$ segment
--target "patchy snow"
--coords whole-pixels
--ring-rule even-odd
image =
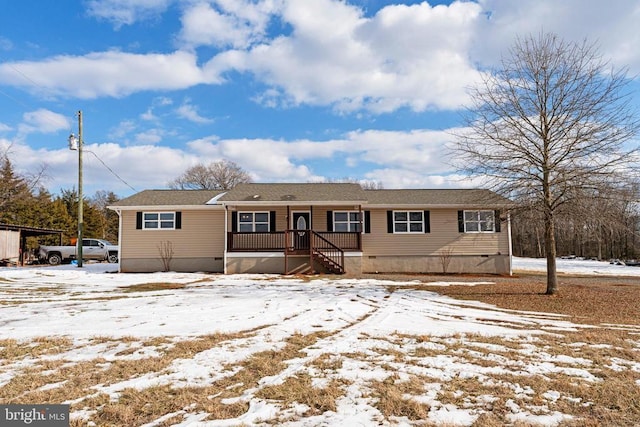
[[[116,360],[135,360],[156,355],[175,341],[217,333],[252,332],[220,343],[217,347],[199,352],[191,358],[174,360],[166,369],[94,387],[95,392],[105,393],[116,401],[125,388],[142,389],[158,385],[178,387],[210,385],[237,372],[226,368],[259,352],[281,349],[285,340],[296,334],[326,333],[276,376],[263,378],[258,387],[280,384],[298,373],[319,373],[310,363],[326,355],[340,359],[341,366],[330,375],[350,382],[343,397],[337,401],[337,409],[304,419],[305,405],[284,408],[254,396],[255,390],[246,390],[236,398],[249,404],[249,410],[239,418],[205,422],[209,414],[185,410],[160,417],[148,425],[158,425],[178,414],[184,417],[180,425],[214,426],[248,424],[284,417],[283,425],[388,425],[366,390],[371,381],[383,381],[395,375],[400,379],[422,374],[435,382],[413,399],[429,405],[428,420],[437,424],[469,426],[475,422],[483,405],[490,405],[495,398],[485,393],[460,406],[438,401],[442,383],[453,380],[474,380],[488,387],[495,385],[489,378],[492,374],[531,375],[561,374],[585,382],[600,381],[589,369],[591,360],[560,354],[550,354],[536,346],[536,336],[563,331],[575,331],[587,326],[569,323],[563,316],[501,309],[484,303],[457,300],[434,293],[414,289],[416,281],[399,282],[369,279],[287,278],[275,275],[222,275],[199,273],[118,274],[116,264],[86,264],[82,269],[72,266],[20,268],[0,268],[0,312],[1,338],[25,341],[44,336],[71,337],[74,348],[57,354],[42,356],[43,360],[62,360],[73,364],[102,357],[106,366]],[[510,420],[551,426],[569,420],[571,416],[544,409],[523,406],[509,399]],[[631,275],[640,272],[640,268],[573,260],[559,261],[559,271],[578,273]],[[506,337],[523,341],[517,352],[529,362],[510,359],[505,345],[479,342],[481,337]],[[27,357],[19,363],[0,364],[0,386],[35,361]],[[544,260],[514,259],[514,270],[527,271],[544,269]],[[175,284],[177,289],[138,290],[140,284]],[[549,389],[542,397],[551,403],[571,397]],[[639,370],[638,365],[616,359],[610,368]],[[532,396],[533,389],[510,385],[518,397]],[[120,342],[94,343],[94,337],[128,338]],[[167,337],[165,344],[142,344],[153,337]],[[411,425],[407,419],[391,417],[396,425]],[[74,411],[73,417],[90,417],[91,411]],[[63,382],[45,385],[42,390],[63,386]],[[403,363],[394,359],[395,352],[406,355]],[[319,386],[329,379],[321,376],[313,379]],[[437,282],[438,287],[461,282]],[[444,351],[459,345],[461,350]],[[474,364],[470,359],[487,362]],[[431,337],[421,341],[416,337]]]

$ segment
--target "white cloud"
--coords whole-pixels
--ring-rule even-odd
[[[23,114],[23,121],[19,126],[19,134],[23,135],[31,133],[54,133],[58,131],[71,128],[71,122],[69,118],[57,113],[44,109],[39,109],[35,111],[29,112]]]
[[[328,176],[332,172],[340,168],[340,162],[345,162],[344,176],[352,176],[357,174],[361,163],[378,165],[390,172],[382,176],[365,176],[366,178],[381,181],[387,186],[416,186],[421,182],[437,185],[432,181],[428,181],[429,177],[450,173],[450,168],[444,163],[442,154],[445,145],[452,137],[443,131],[416,130],[407,132],[381,131],[372,130],[361,132],[351,132],[342,139],[322,141],[298,140],[290,141],[263,139],[230,139],[206,138],[189,142],[188,147],[201,158],[224,158],[232,160],[265,181],[308,181]],[[322,159],[327,164],[331,164],[325,169],[311,169],[308,164]],[[415,177],[421,177],[418,182]]]
[[[181,106],[176,109],[178,116],[185,119],[195,123],[202,124],[212,123],[215,120],[208,118],[204,117],[199,114],[196,106],[192,105],[189,100],[186,100]]]
[[[14,129],[8,125],[5,124],[0,122],[0,132],[8,132],[12,130]]]
[[[179,51],[169,54],[134,54],[114,51],[87,54],[83,56],[57,56],[39,62],[27,61],[0,64],[0,82],[24,87],[31,92],[44,92],[48,95],[89,99],[105,96],[122,97],[136,92],[148,90],[179,90],[203,83],[220,83],[219,77],[204,74],[197,65],[197,59],[193,53]],[[32,78],[35,82],[24,79],[24,75],[38,77]]]
[[[271,14],[276,10],[275,1],[218,0],[211,3],[199,2],[186,7],[181,19],[183,27],[178,37],[179,41],[188,47],[196,47],[202,45],[211,45],[219,47],[225,47],[244,48],[260,40],[264,37]]]
[[[163,136],[164,132],[160,129],[150,129],[146,131],[139,133],[135,135],[135,143],[142,145],[153,145],[158,143],[162,141]]]
[[[0,50],[7,51],[11,50],[13,48],[13,44],[10,39],[0,36]]]
[[[87,9],[87,13],[92,16],[112,22],[115,28],[118,29],[124,25],[130,25],[140,20],[148,19],[156,17],[166,10],[172,0],[90,0],[86,3]]]
[[[585,39],[589,42],[599,44],[601,53],[605,59],[611,59],[616,68],[629,66],[633,74],[640,74],[640,51],[636,48],[640,43],[640,33],[637,28],[637,24],[640,20],[640,4],[636,1],[615,1],[607,3],[605,8],[602,2],[595,0],[566,0],[560,1],[519,0],[515,2],[510,0],[478,0],[487,18],[479,20],[475,29],[477,33],[476,42],[471,53],[475,61],[485,64],[494,64],[498,62],[501,54],[508,54],[508,50],[517,35],[526,36],[530,34],[537,35],[542,31],[556,33],[565,40],[581,42]]]
[[[419,112],[430,108],[443,109],[457,108],[466,100],[465,87],[477,79],[479,75],[467,58],[467,51],[473,37],[472,24],[481,13],[477,3],[455,3],[450,6],[431,7],[427,2],[412,6],[387,6],[372,18],[363,18],[361,9],[346,3],[329,0],[292,0],[287,2],[281,18],[294,29],[289,37],[282,36],[246,51],[225,52],[213,58],[206,67],[215,70],[235,69],[249,72],[278,91],[271,90],[262,97],[273,106],[275,96],[280,90],[284,96],[283,103],[322,105],[334,105],[337,110],[350,112],[364,108],[377,113],[389,112],[405,106]]]
[[[141,91],[186,89],[201,84],[223,84],[223,74],[235,71],[249,74],[259,82],[260,92],[253,95],[255,101],[267,107],[292,107],[303,104],[332,107],[343,114],[366,110],[378,114],[406,108],[419,112],[432,109],[457,109],[468,100],[465,88],[477,81],[480,66],[495,65],[518,34],[553,31],[570,40],[588,39],[601,42],[603,56],[618,66],[629,65],[632,73],[640,73],[640,36],[636,23],[640,18],[640,6],[633,2],[615,2],[604,7],[594,0],[568,0],[561,2],[530,0],[480,0],[433,6],[426,2],[409,5],[389,4],[367,17],[360,6],[337,0],[204,0],[181,2],[182,29],[171,36],[185,48],[172,53],[133,54],[118,51],[96,52],[81,56],[62,55],[38,61],[24,61],[0,64],[0,83],[23,87],[32,92],[43,92],[47,95],[90,99],[104,96],[121,97]],[[88,2],[90,14],[125,24],[165,10],[172,0],[109,0]],[[220,50],[213,58],[197,57],[194,47],[211,46]],[[282,28],[280,35],[269,32],[274,28]]]

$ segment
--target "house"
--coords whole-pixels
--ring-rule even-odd
[[[230,191],[193,190],[145,190],[110,206],[120,216],[120,271],[125,272],[151,272],[169,268],[174,271],[200,271],[234,273],[293,273],[316,272],[358,274],[372,272],[416,273],[439,272],[511,274],[511,250],[510,227],[507,211],[510,201],[488,190],[474,189],[449,189],[364,190],[356,183],[299,183],[281,184],[253,183],[239,185]]]

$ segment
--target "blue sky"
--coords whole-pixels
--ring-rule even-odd
[[[84,177],[85,194],[108,189],[123,197],[147,188],[162,188],[191,165],[226,159],[234,161],[251,174],[256,182],[306,182],[347,178],[381,182],[385,188],[433,188],[474,186],[478,183],[452,171],[442,153],[468,99],[466,89],[478,81],[481,70],[497,65],[516,37],[549,30],[568,40],[598,42],[602,56],[618,68],[628,67],[630,76],[640,76],[640,0],[616,0],[606,3],[589,0],[480,0],[476,2],[349,0],[64,0],[29,2],[5,1],[0,19],[0,152],[6,152],[20,173],[32,171],[45,164],[49,191],[77,186],[77,153],[67,149],[67,136],[78,129],[76,113],[82,109],[85,146]],[[636,104],[640,104],[640,77],[632,82]]]

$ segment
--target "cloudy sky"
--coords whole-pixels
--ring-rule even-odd
[[[108,189],[123,197],[147,188],[166,188],[167,183],[193,164],[228,159],[240,164],[258,182],[305,182],[348,178],[381,182],[385,188],[430,188],[471,186],[473,182],[460,178],[441,155],[460,119],[460,111],[468,101],[466,89],[477,81],[481,70],[497,65],[516,37],[553,31],[566,40],[598,42],[602,56],[618,68],[627,67],[630,75],[640,75],[640,0],[531,0],[425,1],[339,0],[65,0],[34,2],[6,1],[0,16],[0,154],[7,151],[18,172],[29,172],[47,166],[47,187],[54,193],[77,185],[77,153],[67,149],[68,134],[78,131],[77,111],[83,111],[85,193]],[[636,102],[640,104],[640,76],[631,85]]]

